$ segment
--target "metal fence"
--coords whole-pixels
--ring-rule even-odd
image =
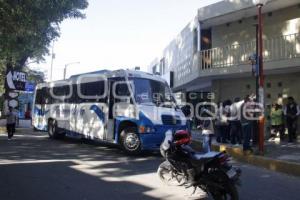
[[[256,51],[256,41],[255,40],[247,42],[233,45],[231,45],[200,51],[200,66],[201,70],[204,70],[216,68],[222,68],[229,67],[246,64],[249,64],[249,57],[253,55]],[[265,62],[271,61],[291,59],[300,57],[300,36],[299,32],[294,34],[286,35],[276,37],[268,38],[264,40],[264,51],[263,53]]]

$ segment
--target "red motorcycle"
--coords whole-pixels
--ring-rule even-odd
[[[224,152],[210,152],[205,154],[203,153],[194,151],[190,146],[191,138],[190,134],[186,131],[178,131],[174,133],[171,131],[167,131],[165,137],[164,142],[161,144],[160,149],[162,155],[166,160],[162,163],[160,165],[157,172],[160,179],[168,185],[173,185],[190,187],[194,187],[194,193],[198,187],[199,188],[212,196],[216,200],[238,200],[239,198],[238,191],[236,186],[239,185],[240,181],[241,170],[233,167],[229,164],[229,156]]]

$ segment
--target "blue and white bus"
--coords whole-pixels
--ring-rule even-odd
[[[170,88],[165,80],[158,76],[139,71],[127,70],[122,70],[112,71],[104,70],[100,71],[72,76],[66,80],[40,84],[36,88],[33,107],[32,122],[34,129],[48,131],[49,138],[58,138],[66,136],[87,139],[104,141],[121,145],[126,152],[131,153],[137,153],[143,150],[151,150],[158,149],[164,138],[165,132],[170,129],[174,130],[183,130],[187,129],[185,116],[177,106],[173,95]]]

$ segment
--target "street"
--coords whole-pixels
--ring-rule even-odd
[[[118,148],[109,145],[84,143],[81,141],[68,139],[60,140],[50,140],[45,132],[34,132],[30,129],[19,129],[14,139],[8,142],[6,135],[0,134],[0,194],[1,200],[22,200],[39,199],[48,200],[53,199],[60,200],[73,199],[71,200],[115,199],[188,199],[190,191],[180,187],[171,187],[163,185],[157,177],[156,172],[158,166],[162,160],[158,153],[152,154],[148,153],[142,156],[136,157],[129,157],[122,153]],[[270,200],[299,199],[300,193],[299,189],[300,181],[299,177],[294,177],[239,163],[234,163],[242,168],[242,185],[239,189],[240,199],[247,200],[256,200],[263,199]]]

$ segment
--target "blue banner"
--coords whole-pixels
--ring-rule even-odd
[[[25,87],[25,91],[30,92],[34,92],[36,84],[35,86],[35,84],[30,82],[26,82]]]

